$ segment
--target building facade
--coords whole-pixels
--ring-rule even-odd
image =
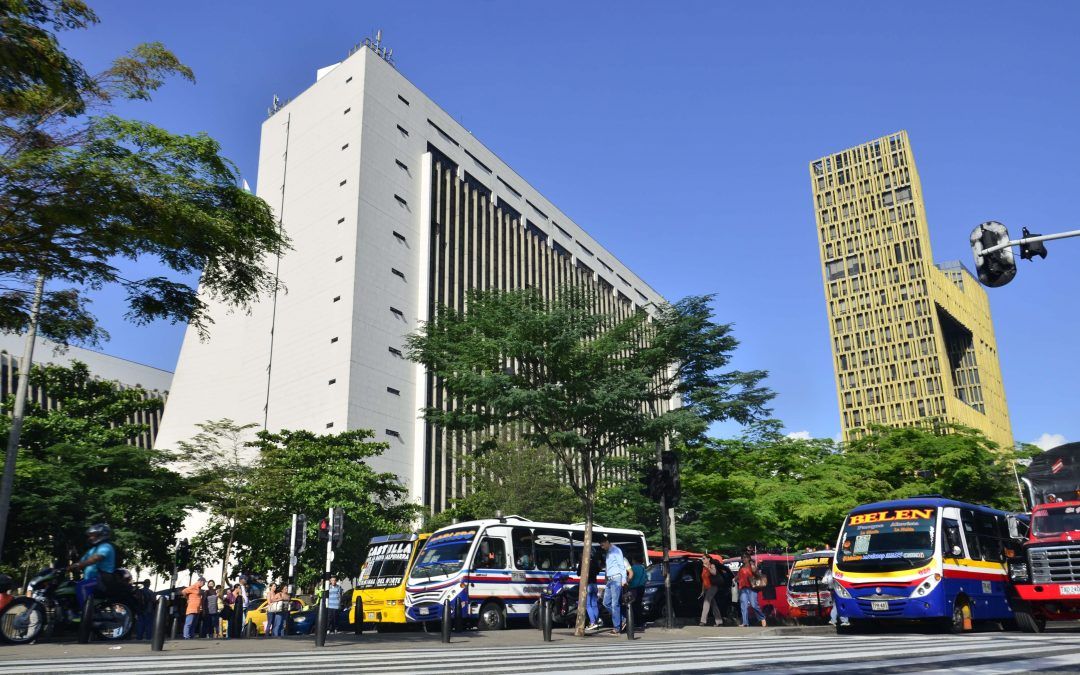
[[[957,261],[934,265],[921,186],[907,133],[903,131],[810,162],[810,172],[840,412],[844,441],[857,437],[870,425],[909,426],[935,420],[955,422],[978,429],[1003,447],[1011,447],[1013,442],[987,294],[974,276]]]
[[[271,114],[262,127],[257,193],[275,209],[294,249],[275,262],[283,289],[245,313],[214,305],[211,338],[203,343],[190,328],[185,338],[157,445],[166,448],[193,435],[199,422],[226,417],[240,423],[255,422],[269,429],[305,429],[322,433],[364,428],[391,447],[371,464],[378,470],[396,473],[408,487],[413,500],[438,511],[465,490],[455,463],[467,441],[430,427],[418,415],[428,405],[450,405],[432,376],[403,357],[403,338],[430,316],[438,303],[461,309],[468,289],[534,287],[550,294],[560,283],[576,283],[596,288],[603,309],[625,314],[664,299],[370,48],[361,46],[342,62],[318,71],[316,83]]]
[[[141,388],[145,397],[166,400],[171,383],[172,373],[156,368],[98,352],[77,347],[62,347],[40,337],[35,343],[33,365],[54,365],[69,366],[76,361],[84,363],[93,377],[114,382],[124,388]],[[19,369],[25,345],[25,336],[0,333],[0,401],[16,393]],[[162,410],[138,412],[130,422],[146,425],[146,431],[133,441],[136,446],[148,448],[153,446],[162,418]],[[56,407],[56,401],[49,396],[47,391],[31,385],[28,390],[28,399],[47,409]]]

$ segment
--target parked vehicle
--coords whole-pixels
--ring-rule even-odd
[[[133,593],[104,597],[87,597],[96,585],[94,581],[74,581],[68,578],[66,569],[49,567],[42,570],[28,582],[29,596],[13,598],[0,613],[0,636],[9,643],[26,644],[52,636],[57,629],[73,628],[80,629],[80,639],[87,640],[93,637],[115,641],[127,637],[133,627],[138,606]],[[127,574],[124,570],[117,570],[122,577]]]
[[[671,593],[673,600],[672,608],[674,617],[686,621],[691,620],[696,623],[700,617],[702,606],[701,574],[704,554],[687,551],[671,551],[669,555]],[[650,551],[650,559],[654,562],[647,568],[648,578],[639,603],[635,608],[635,615],[640,616],[643,621],[656,621],[661,622],[665,620],[666,591],[664,582],[661,556],[654,556]],[[731,592],[729,587],[720,587],[717,599],[721,607],[729,606]],[[718,567],[723,564],[721,556],[710,554]],[[713,582],[721,585],[718,578]]]
[[[290,611],[286,626],[286,634],[303,634],[310,633],[314,624],[316,606],[308,604],[298,598],[291,598],[290,603]],[[255,599],[248,602],[246,634],[251,636],[265,634],[266,628],[268,602],[264,599]]]
[[[838,631],[855,630],[872,622],[901,621],[937,622],[955,632],[971,631],[976,621],[1010,621],[1014,618],[1006,596],[1005,548],[1008,544],[1005,512],[934,495],[860,505],[847,516],[839,534],[833,567],[838,615],[850,619],[850,629],[838,625]]]
[[[367,555],[361,570],[357,586],[362,602],[364,616],[359,619],[366,623],[373,623],[378,632],[406,625],[405,606],[406,581],[420,550],[431,535],[427,533],[419,533],[376,536],[370,540]],[[355,602],[350,602],[349,625],[354,625],[357,620]]]
[[[1011,584],[1009,591],[1016,622],[1023,631],[1036,633],[1044,631],[1047,621],[1080,619],[1080,443],[1070,443],[1046,451],[1034,458],[1024,477],[1032,506],[1029,523],[1017,515],[1009,519],[1010,535],[1017,544],[1008,560],[1008,571]]]
[[[787,582],[787,600],[790,607],[790,617],[799,622],[828,622],[833,603],[830,588],[822,581],[831,566],[835,552],[831,550],[821,550],[797,555]]]
[[[431,622],[441,620],[444,601],[450,601],[452,610],[467,622],[485,630],[506,628],[514,618],[525,619],[546,585],[557,572],[568,572],[568,581],[577,583],[583,549],[584,525],[534,522],[517,515],[451,525],[432,534],[423,547],[409,575],[406,588],[405,607],[407,620],[413,622]],[[639,531],[594,526],[594,539],[605,533],[628,557],[645,556],[646,546],[643,534]],[[600,557],[599,545],[594,543],[595,556]]]
[[[767,580],[767,585],[758,591],[759,605],[767,620],[772,623],[787,624],[792,622],[791,607],[787,600],[787,580],[795,557],[791,555],[767,553],[756,553],[751,557],[759,571],[764,574]],[[741,557],[725,558],[724,563],[736,577],[742,564]],[[737,606],[737,590],[733,588],[733,599]]]

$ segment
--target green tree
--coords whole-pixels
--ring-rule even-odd
[[[424,528],[432,531],[453,522],[493,517],[497,510],[506,515],[520,515],[536,521],[555,522],[575,522],[580,519],[580,502],[564,481],[556,455],[549,448],[529,446],[516,441],[503,438],[485,445],[478,453],[459,457],[460,472],[469,487],[469,495],[454,500],[452,507],[440,513],[429,516]]]
[[[447,429],[481,434],[489,429],[517,428],[526,444],[552,449],[566,473],[568,484],[580,500],[586,523],[584,546],[591,545],[597,493],[607,474],[607,460],[621,448],[649,445],[669,435],[698,438],[712,421],[727,419],[748,422],[760,416],[772,394],[760,385],[764,372],[724,371],[737,344],[729,326],[713,323],[709,296],[693,297],[657,309],[652,319],[644,310],[622,318],[599,313],[594,292],[565,286],[550,301],[535,290],[471,292],[464,311],[439,306],[432,320],[407,339],[409,357],[434,373],[455,403],[450,409],[427,408],[425,419]],[[576,633],[583,634],[585,619],[585,585],[581,585]],[[683,406],[663,412],[663,405],[678,397]],[[589,556],[583,556],[581,576],[588,577]]]
[[[36,403],[29,403],[17,463],[18,490],[13,495],[8,540],[11,560],[48,554],[64,561],[87,546],[83,530],[92,522],[107,521],[113,528],[127,563],[166,571],[170,565],[169,548],[191,502],[186,481],[168,467],[168,454],[132,444],[148,427],[131,421],[137,413],[159,411],[163,402],[136,388],[123,388],[112,382],[93,378],[84,364],[76,362],[71,367],[47,366],[32,370],[32,381],[58,403],[47,410]],[[8,433],[10,397],[0,416],[0,433]]]
[[[21,0],[0,3],[0,180],[0,331],[22,331],[29,323],[35,279],[48,279],[39,330],[58,342],[98,342],[104,335],[84,300],[84,291],[118,283],[127,294],[127,318],[139,324],[159,319],[191,323],[205,335],[209,326],[208,301],[212,297],[234,305],[246,305],[275,288],[276,280],[263,260],[282,253],[287,246],[267,203],[240,188],[237,169],[220,155],[220,145],[207,135],[176,135],[155,126],[104,114],[116,100],[148,100],[169,76],[193,80],[193,73],[160,43],[139,44],[101,73],[91,75],[60,48],[56,31],[83,28],[98,20],[82,0]],[[155,257],[161,268],[187,275],[198,273],[198,283],[154,274],[137,278],[117,267],[122,261]]]
[[[352,576],[357,575],[371,535],[412,530],[412,524],[420,514],[419,507],[406,501],[407,491],[394,474],[376,472],[367,463],[387,450],[387,443],[372,441],[373,433],[369,430],[354,430],[332,435],[320,435],[306,431],[259,432],[250,446],[259,451],[251,483],[252,513],[237,527],[236,544],[241,570],[287,570],[286,536],[291,524],[291,513],[303,513],[309,517],[307,550],[302,554],[298,567],[298,583],[308,586],[321,576],[325,562],[325,549],[317,543],[316,525],[330,507],[343,507],[345,515],[344,544],[335,551],[334,568]]]
[[[192,548],[213,550],[221,561],[220,584],[227,584],[229,563],[238,526],[254,512],[255,506],[250,496],[255,467],[253,461],[254,451],[247,447],[245,436],[256,424],[238,424],[229,418],[197,424],[200,431],[191,440],[178,443],[177,457],[188,469],[192,495],[198,507],[207,513],[208,521],[198,535],[199,545]]]

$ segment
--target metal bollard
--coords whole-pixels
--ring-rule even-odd
[[[441,638],[443,643],[450,643],[452,622],[451,611],[452,605],[450,600],[448,599],[443,602],[441,626]]]
[[[634,625],[633,598],[632,596],[630,602],[627,603],[626,610],[627,634],[628,640],[635,640]]]
[[[364,623],[366,618],[364,614],[363,600],[358,591],[357,590],[354,606],[354,615],[355,619],[354,628],[354,633],[358,635],[362,634]]]
[[[546,642],[552,642],[552,631],[553,617],[552,613],[551,602],[549,599],[545,599],[542,603],[541,608],[541,616],[543,631],[543,640]]]
[[[162,651],[165,640],[166,628],[168,623],[169,601],[165,596],[159,596],[155,610],[151,638],[151,651]]]
[[[327,631],[327,621],[325,599],[325,594],[319,601],[317,612],[317,616],[315,632],[315,645],[322,648],[325,644]]]

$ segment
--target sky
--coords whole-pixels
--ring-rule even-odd
[[[254,188],[260,128],[273,94],[290,99],[312,83],[317,68],[343,60],[349,49],[380,28],[400,71],[667,299],[714,293],[717,320],[732,323],[740,342],[733,367],[769,370],[776,417],[798,436],[835,437],[840,430],[808,170],[813,159],[904,128],[909,132],[923,187],[935,259],[972,263],[968,233],[986,219],[1045,233],[1080,228],[1075,196],[1080,182],[1080,39],[1080,2],[902,3],[474,1],[154,1],[90,0],[102,22],[89,30],[63,34],[63,44],[93,71],[136,43],[160,39],[196,72],[197,83],[171,82],[150,103],[124,104],[116,112],[182,133],[209,132]],[[1023,261],[1011,285],[988,290],[1015,439],[1053,445],[1080,438],[1077,387],[1080,359],[1077,353],[1080,239],[1049,242],[1047,260]],[[93,307],[112,337],[104,352],[174,370],[185,327],[161,323],[139,327],[123,321],[123,299],[114,288],[96,293]],[[155,270],[153,260],[127,265],[132,272]],[[738,427],[721,424],[717,434],[736,434]]]

